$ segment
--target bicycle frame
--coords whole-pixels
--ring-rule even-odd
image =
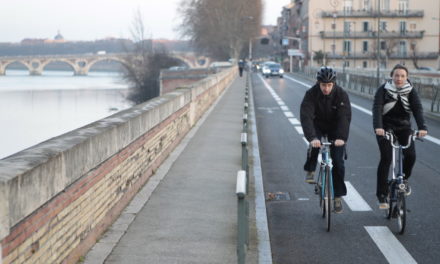
[[[406,187],[404,182],[403,163],[403,149],[408,149],[416,137],[418,132],[415,131],[409,136],[407,145],[403,146],[394,142],[395,137],[392,132],[387,131],[385,134],[386,139],[389,140],[392,147],[392,179],[388,181],[389,208],[386,214],[387,219],[396,218],[397,220],[398,234],[403,234],[405,230],[406,222],[406,204],[405,197]],[[396,151],[398,151],[397,163],[398,161],[397,174],[396,171]]]
[[[331,198],[334,199],[333,184],[332,170],[333,166],[331,157],[330,156],[330,147],[331,143],[327,141],[327,138],[324,138],[320,152],[320,158],[321,156],[320,165],[320,173],[319,177],[321,178],[322,185],[321,192],[321,196],[324,200],[324,194],[326,179],[327,176],[330,176],[329,179],[331,194]],[[324,169],[328,166],[329,167],[329,171],[330,175],[326,175],[326,170]]]
[[[385,134],[386,139],[389,140],[392,147],[392,178],[391,180],[397,181],[399,189],[404,190],[405,186],[403,183],[404,174],[403,171],[403,149],[405,149],[409,148],[416,136],[418,132],[419,131],[415,131],[409,136],[407,145],[403,146],[399,144],[395,144],[394,141],[395,137],[393,133],[389,131],[388,130]],[[396,172],[396,150],[398,153],[398,163],[397,174]]]

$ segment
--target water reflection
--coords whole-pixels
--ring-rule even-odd
[[[27,71],[14,71],[8,70],[5,76],[0,76],[0,121],[2,125],[0,132],[0,158],[2,158],[46,140],[80,127],[110,115],[118,111],[128,108],[131,104],[124,99],[127,91],[127,86],[117,73],[93,73],[88,76],[72,76],[72,72],[51,72],[45,71],[42,76],[29,76]]]

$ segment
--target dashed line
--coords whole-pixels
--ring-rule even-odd
[[[364,226],[370,236],[376,244],[382,253],[390,264],[416,264],[417,262],[413,258],[397,239],[389,229],[388,227],[382,226]]]
[[[298,119],[294,118],[289,118],[289,122],[290,121],[292,125],[297,126],[295,125],[300,125],[300,123]]]
[[[300,135],[301,135],[305,134],[303,132],[303,130],[301,126],[295,126],[295,128]],[[309,143],[310,142],[307,142],[307,146]]]
[[[286,115],[285,116],[288,118],[293,118],[294,116],[292,112],[288,111],[283,113]]]
[[[345,182],[347,189],[347,195],[343,197],[344,201],[345,201],[352,211],[372,211],[371,207],[365,201],[357,191],[352,185],[350,182],[346,181]]]
[[[280,108],[284,111],[289,111],[289,108],[287,106],[283,105],[281,105]]]

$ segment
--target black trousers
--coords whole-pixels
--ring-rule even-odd
[[[345,173],[345,166],[344,162],[345,146],[341,146],[337,147],[333,145],[330,148],[330,155],[332,159],[333,169],[332,168],[333,181],[334,193],[335,197],[346,196],[347,192],[346,186],[344,181]],[[320,148],[312,148],[310,152],[308,152],[307,159],[303,169],[306,171],[315,171],[317,164],[317,160]]]
[[[243,69],[243,67],[239,67],[239,76],[242,77]]]
[[[386,196],[388,191],[387,186],[388,177],[390,170],[390,166],[392,162],[392,147],[389,141],[384,137],[380,136],[376,136],[380,152],[380,160],[377,171],[377,184],[376,193],[377,197]],[[415,163],[416,157],[415,147],[412,141],[412,145],[408,148],[403,150],[403,171],[405,179],[408,179],[411,175],[412,169]],[[409,136],[411,135],[412,131],[411,129],[405,129],[394,133],[398,140],[401,145],[407,145]]]

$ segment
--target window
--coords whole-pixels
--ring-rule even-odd
[[[370,5],[370,0],[363,0],[362,5],[363,3],[362,8],[365,10],[370,10],[371,6]]]
[[[402,34],[406,33],[407,29],[406,25],[406,21],[400,21],[400,33]]]
[[[331,47],[332,53],[335,54],[336,47],[335,44],[332,44]]]
[[[385,21],[381,21],[380,24],[380,30],[383,31],[387,31],[387,22]]]
[[[343,63],[343,67],[350,67],[350,62],[348,61],[344,61]]]
[[[351,52],[351,41],[347,40],[344,41],[343,52],[346,54],[350,54]]]
[[[363,61],[362,66],[363,64],[363,68],[367,68],[368,66],[368,62],[367,61]]]
[[[362,48],[363,53],[369,52],[368,51],[368,41],[363,41]]]
[[[407,54],[407,45],[406,41],[400,41],[399,44],[399,55],[406,56]]]
[[[351,22],[349,22],[345,21],[344,24],[344,33],[350,33],[351,29]]]
[[[398,4],[399,12],[404,13],[406,13],[408,9],[409,4],[409,0],[399,0]]]
[[[380,44],[380,49],[382,50],[386,50],[387,48],[387,46],[386,41],[381,41]]]
[[[353,0],[344,0],[344,5],[343,7],[344,13],[351,13],[351,12],[353,8]]]
[[[369,30],[369,22],[368,21],[364,21],[363,24],[363,32],[368,32]]]
[[[390,10],[390,0],[382,0],[381,3],[381,10],[388,11]]]

